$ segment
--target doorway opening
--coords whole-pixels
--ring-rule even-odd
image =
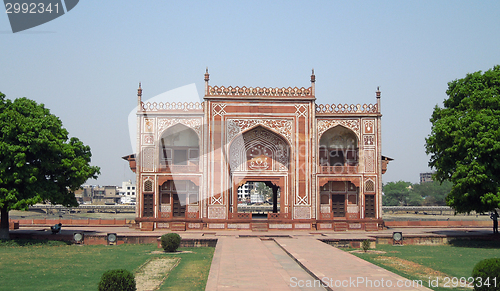
[[[251,213],[252,219],[267,219],[268,213],[280,213],[280,208],[281,192],[280,187],[275,185],[269,181],[247,181],[246,183],[238,187],[237,203],[238,203],[237,208],[239,213]]]

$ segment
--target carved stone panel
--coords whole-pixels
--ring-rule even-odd
[[[317,125],[318,138],[320,138],[323,133],[329,129],[334,127],[338,125],[340,125],[350,129],[354,131],[358,138],[360,137],[360,128],[359,119],[328,119],[324,120],[318,120]]]
[[[211,219],[225,219],[226,217],[226,210],[225,206],[216,206],[210,205],[208,208],[208,218]]]

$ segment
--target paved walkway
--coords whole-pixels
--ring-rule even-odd
[[[313,280],[313,277],[308,274],[285,253],[280,248],[273,240],[268,240],[262,241],[258,238],[249,238],[223,237],[218,240],[207,284],[206,290],[290,290],[289,285],[291,278],[297,278],[297,280]],[[322,287],[311,289],[297,288],[297,290],[324,290]]]
[[[220,237],[215,252],[207,284],[206,290],[210,291],[219,290],[358,290],[430,290],[391,272],[367,262],[355,256],[326,244],[310,236],[302,236],[295,238],[288,238],[278,237],[273,240],[264,240],[254,237],[239,238],[235,237]]]

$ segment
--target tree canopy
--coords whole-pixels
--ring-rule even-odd
[[[21,98],[11,101],[4,94],[0,93],[0,199],[1,219],[0,238],[8,238],[8,210],[23,210],[34,203],[47,202],[69,206],[78,206],[74,193],[88,178],[96,178],[100,171],[99,167],[90,165],[91,157],[90,147],[86,146],[77,138],[68,138],[68,131],[62,127],[62,122],[43,105],[26,98]]]
[[[390,182],[383,185],[383,194],[384,192],[383,201],[383,206],[406,206],[410,205],[413,206],[417,205],[421,205],[423,198],[420,196],[416,196],[411,190],[411,182],[399,181],[397,182]]]
[[[442,182],[434,181],[418,184],[412,184],[411,182],[400,181],[396,182],[389,182],[383,185],[383,199],[382,201],[384,206],[442,206],[447,204],[445,200],[447,195],[451,190],[452,184],[448,181]]]
[[[465,78],[449,82],[447,92],[448,98],[444,102],[444,108],[435,107],[431,118],[432,127],[431,133],[426,140],[426,153],[430,155],[429,166],[435,168],[436,172],[435,176],[438,181],[450,180],[453,184],[450,194],[447,197],[447,204],[454,208],[458,212],[469,212],[474,210],[480,212],[488,211],[500,207],[500,66],[496,66],[485,72],[478,72],[467,74]]]

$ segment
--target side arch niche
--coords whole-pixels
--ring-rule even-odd
[[[199,162],[199,138],[197,133],[192,129],[182,124],[176,124],[166,129],[161,135],[159,141],[159,165],[161,171],[174,172],[195,172],[198,170]]]
[[[357,169],[359,156],[358,138],[354,131],[338,124],[336,127],[331,128],[323,133],[319,141],[319,157],[318,161],[321,169],[321,173],[327,174],[329,173],[333,174],[344,173],[357,173]]]

